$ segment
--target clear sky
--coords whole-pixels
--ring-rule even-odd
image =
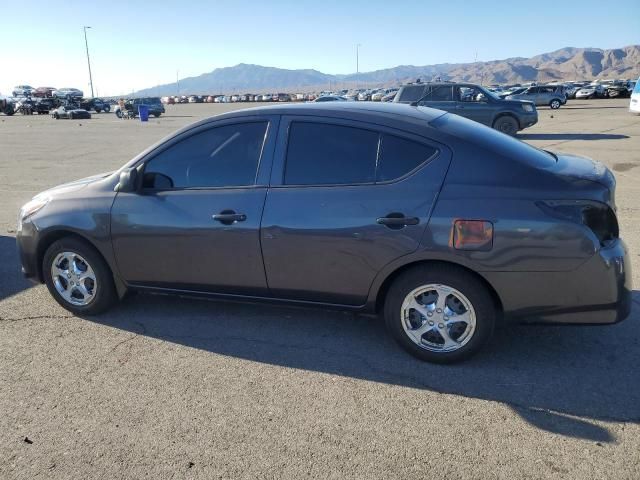
[[[95,89],[99,95],[118,95],[163,83],[175,82],[177,70],[180,78],[202,74],[219,67],[248,63],[285,68],[312,68],[327,73],[353,73],[356,69],[356,44],[360,44],[360,72],[406,64],[421,65],[450,62],[482,61],[518,56],[527,57],[568,46],[610,48],[640,44],[640,0],[615,2],[582,0],[578,1],[493,2],[373,0],[274,1],[112,0],[63,0],[59,1],[29,0],[22,9],[16,1],[0,0],[4,19],[0,31],[0,93],[9,94],[15,84],[29,84],[33,86],[76,87],[89,93],[83,26],[91,26],[88,35]]]

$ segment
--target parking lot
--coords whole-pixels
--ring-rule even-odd
[[[615,173],[618,183],[616,198],[621,231],[630,250],[635,290],[631,317],[619,325],[603,327],[514,326],[498,330],[488,348],[465,364],[441,366],[419,362],[394,345],[377,319],[344,312],[134,295],[103,316],[82,318],[71,315],[53,300],[44,286],[34,286],[21,278],[15,246],[16,217],[19,207],[36,193],[54,185],[117,168],[146,147],[184,125],[229,109],[246,108],[246,104],[191,104],[167,106],[167,114],[146,123],[118,119],[112,114],[94,114],[91,120],[54,120],[47,116],[0,116],[0,451],[0,479],[257,478],[523,478],[640,479],[640,120],[628,113],[629,99],[573,100],[558,110],[539,109],[539,123],[518,136],[537,147],[585,155],[602,161]]]

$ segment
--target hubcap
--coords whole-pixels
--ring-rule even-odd
[[[476,326],[476,315],[472,304],[461,292],[449,286],[440,284],[430,284],[416,288],[406,296],[402,305],[400,314],[403,328],[408,337],[418,346],[427,350],[437,352],[449,352],[457,350],[467,344],[473,336]]]
[[[74,252],[62,252],[56,256],[51,266],[51,274],[54,286],[59,294],[68,302],[77,306],[84,306],[90,303],[95,296],[97,289],[97,283],[95,274],[89,263],[81,256]]]

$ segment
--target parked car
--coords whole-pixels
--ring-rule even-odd
[[[629,110],[631,113],[640,114],[640,79],[635,83],[634,88],[631,94],[630,99],[630,103]]]
[[[537,106],[548,106],[552,109],[557,109],[566,103],[566,96],[563,91],[555,86],[532,86],[520,93],[508,95],[505,100],[525,100],[533,102]]]
[[[605,96],[605,92],[603,87],[599,84],[592,84],[581,88],[576,92],[575,97],[577,99],[587,99],[600,98]]]
[[[113,173],[92,177],[43,192],[22,207],[16,234],[24,275],[46,284],[50,294],[66,309],[81,316],[103,313],[129,290],[324,305],[383,315],[389,332],[403,348],[422,360],[445,363],[466,359],[486,345],[497,321],[610,324],[626,319],[631,309],[631,275],[627,250],[619,235],[615,209],[615,178],[605,166],[587,158],[546,152],[459,116],[432,109],[397,104],[335,102],[323,104],[299,104],[231,112],[197,122],[141,154]]]
[[[52,92],[52,96],[63,99],[69,99],[82,98],[84,95],[82,91],[78,89],[74,88],[60,88]]]
[[[28,85],[17,85],[19,86],[15,86],[12,92],[13,97],[17,97],[32,96],[35,90],[34,88]]]
[[[91,119],[91,114],[87,110],[79,108],[75,106],[67,106],[63,105],[56,109],[51,113],[52,118],[57,119]]]
[[[34,112],[40,114],[49,114],[51,110],[56,109],[59,105],[54,98],[44,97],[46,98],[36,98],[33,103],[34,105]]]
[[[381,101],[384,102],[392,102],[394,99],[398,91],[398,89],[391,89],[387,91],[387,93],[382,97]]]
[[[91,98],[89,99],[82,99],[80,102],[80,108],[84,109],[88,111],[93,110],[97,113],[101,113],[102,111],[109,112],[110,110],[110,105],[106,102],[99,98]]]
[[[165,109],[159,97],[145,97],[141,98],[130,99],[125,101],[125,109],[130,112],[135,116],[138,114],[139,106],[142,105],[146,105],[149,109],[149,115],[152,115],[157,118],[162,114],[165,113]],[[120,106],[115,106],[114,112],[118,118],[122,118],[123,114],[121,110]]]
[[[629,93],[627,82],[617,81],[613,81],[602,86],[606,91],[608,98],[627,97]]]
[[[538,120],[537,110],[532,102],[517,100],[503,100],[477,85],[464,83],[441,82],[409,84],[402,86],[395,97],[394,102],[428,106],[434,108],[457,114],[491,127],[509,135],[514,135],[519,131],[534,125]]]
[[[32,92],[32,96],[40,98],[49,98],[53,96],[53,92],[55,91],[55,88],[51,87],[38,87]]]
[[[0,113],[4,113],[5,115],[10,116],[14,114],[15,112],[15,105],[13,99],[2,96],[0,96]]]

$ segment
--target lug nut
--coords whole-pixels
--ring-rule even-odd
[[[443,327],[444,329],[444,325],[443,323],[439,323],[438,326],[438,327],[442,329]]]
[[[431,327],[432,325],[433,327],[434,323],[433,321],[429,321],[428,323]]]

